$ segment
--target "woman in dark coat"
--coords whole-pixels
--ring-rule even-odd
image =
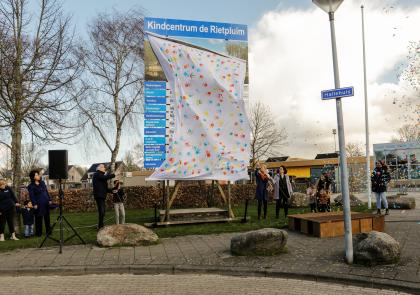
[[[0,241],[4,241],[4,231],[6,223],[8,224],[9,232],[11,235],[11,240],[17,240],[14,229],[14,222],[13,222],[15,211],[15,206],[19,206],[18,202],[11,188],[6,185],[6,181],[4,179],[0,179]]]
[[[267,207],[268,197],[267,186],[269,178],[270,177],[266,168],[265,165],[263,165],[257,164],[255,174],[257,187],[256,185],[256,198],[258,202],[258,220],[262,219],[261,218],[261,210],[262,204],[264,207],[264,219],[266,219],[267,213]]]
[[[50,231],[50,209],[51,199],[44,181],[41,180],[41,176],[39,170],[32,170],[29,175],[31,182],[27,188],[33,207],[35,210],[35,236],[42,236],[42,221],[44,220],[47,235]]]
[[[381,213],[382,202],[385,208],[385,214],[388,215],[389,213],[388,204],[386,196],[387,185],[391,179],[390,175],[387,168],[386,164],[382,162],[377,162],[371,176],[372,190],[376,198],[377,215]]]

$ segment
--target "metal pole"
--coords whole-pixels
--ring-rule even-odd
[[[345,144],[344,128],[342,108],[341,97],[336,99],[338,137],[339,141],[340,161],[341,188],[343,199],[344,218],[345,240],[346,263],[353,264],[353,250],[352,237],[351,218],[350,205],[348,181],[347,161],[346,157]],[[335,35],[334,16],[334,12],[329,12],[330,27],[331,33],[332,52],[333,58],[335,88],[340,88],[339,71],[338,66],[336,42]]]
[[[365,116],[366,150],[366,181],[368,200],[368,209],[371,209],[371,191],[370,168],[370,152],[369,129],[369,122],[368,109],[367,86],[366,63],[365,47],[365,43],[364,20],[364,7],[362,4],[361,8],[362,20],[362,29],[363,51],[363,59],[364,81],[364,89],[365,111]]]

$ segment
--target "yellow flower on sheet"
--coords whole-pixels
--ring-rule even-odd
[[[205,111],[204,114],[205,117],[208,117],[209,116],[209,112],[207,111]]]
[[[223,120],[219,120],[218,123],[218,127],[222,127],[224,125],[224,121]]]

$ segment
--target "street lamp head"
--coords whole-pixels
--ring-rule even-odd
[[[333,12],[335,12],[342,3],[345,0],[312,0],[313,3],[323,10],[328,13]]]

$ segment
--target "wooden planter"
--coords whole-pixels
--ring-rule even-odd
[[[324,213],[313,213],[290,215],[288,217],[290,230],[296,231],[322,238],[329,237],[344,236],[344,219],[343,212],[326,212]],[[355,234],[363,232],[369,232],[374,230],[383,232],[385,224],[384,215],[377,215],[369,213],[363,213],[351,212],[352,226],[352,233]]]

